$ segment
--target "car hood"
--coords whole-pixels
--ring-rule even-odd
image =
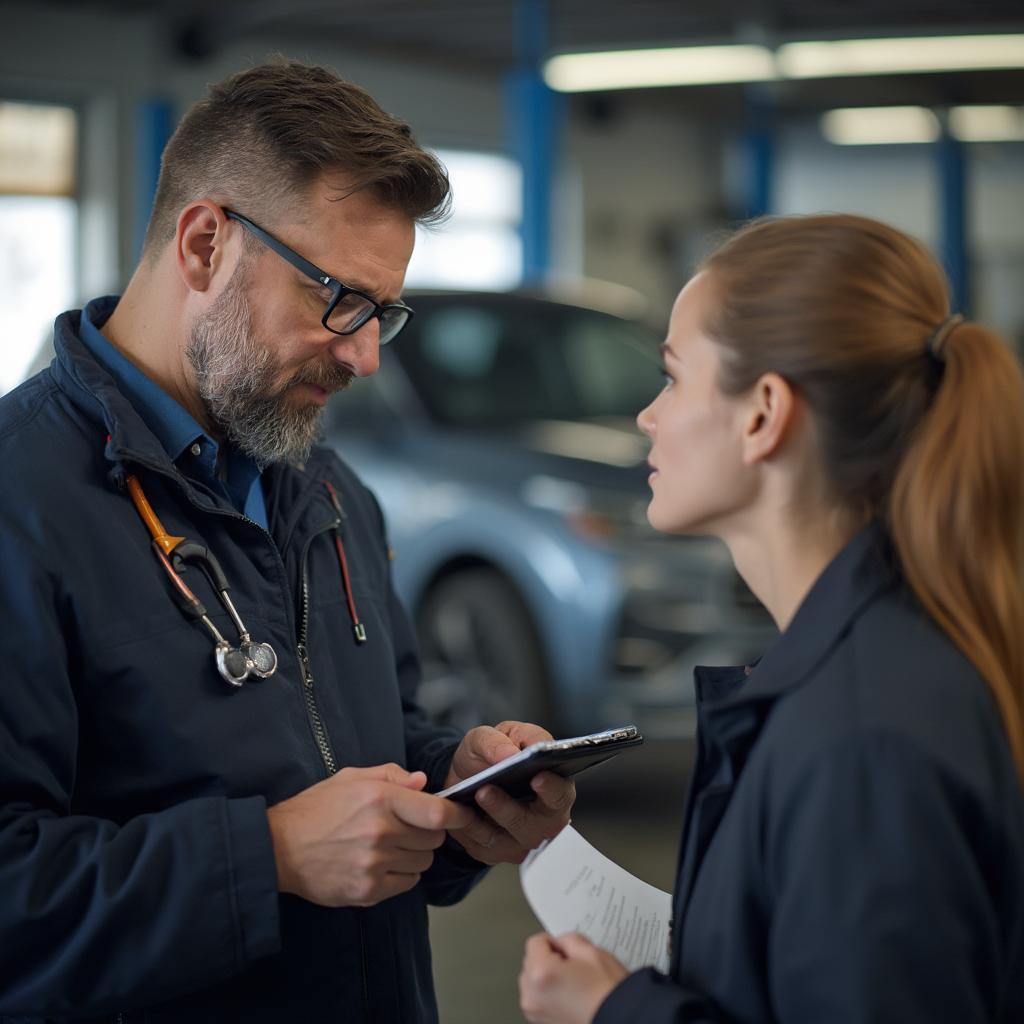
[[[474,431],[447,428],[411,431],[405,439],[406,454],[415,459],[415,464],[444,464],[447,475],[476,483],[516,489],[529,477],[541,475],[602,489],[617,490],[636,495],[646,489],[648,442],[627,419],[601,422],[539,421],[506,427]]]
[[[635,470],[645,466],[650,444],[630,421],[623,419],[599,422],[537,421],[519,428],[514,436],[517,441],[535,452],[573,460],[579,460],[604,466]]]

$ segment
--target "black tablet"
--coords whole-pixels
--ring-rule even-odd
[[[558,740],[539,742],[437,794],[464,803],[473,804],[476,791],[484,785],[494,784],[518,799],[534,796],[529,782],[541,771],[551,771],[565,777],[577,774],[587,768],[602,763],[625,749],[642,744],[643,738],[635,726],[630,725],[588,735]]]

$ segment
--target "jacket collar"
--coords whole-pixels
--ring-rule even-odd
[[[761,701],[769,701],[806,683],[815,669],[845,634],[852,621],[882,592],[895,584],[897,577],[892,548],[881,525],[875,522],[856,534],[825,569],[804,599],[789,626],[755,666],[723,669],[696,669],[697,697],[711,713]]]
[[[172,475],[188,486],[160,441],[118,387],[112,376],[94,357],[79,336],[82,311],[76,310],[60,314],[55,323],[54,336],[55,359],[51,369],[56,383],[80,408],[97,420],[97,446],[106,440],[105,455],[112,464],[111,477],[123,477],[125,464],[135,462]],[[305,466],[276,465],[270,468],[278,485],[293,472],[307,478],[297,482],[304,492],[312,493],[310,482],[324,474],[329,460],[325,452],[314,449]],[[298,515],[302,508],[293,508],[293,515]]]
[[[143,419],[121,392],[110,373],[95,359],[79,336],[82,311],[74,310],[60,315],[56,320],[54,334],[55,359],[52,370],[57,385],[80,407],[101,422],[107,435],[105,454],[114,463],[137,461],[172,473],[173,463],[163,446]],[[103,442],[103,436],[97,438],[97,445]]]

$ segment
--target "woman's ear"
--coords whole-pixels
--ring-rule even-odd
[[[184,208],[178,218],[175,242],[177,266],[187,286],[193,291],[204,292],[210,287],[215,271],[225,261],[223,247],[226,239],[228,221],[219,206],[210,201],[197,201]]]
[[[766,373],[756,382],[749,394],[749,399],[745,404],[745,418],[742,445],[744,463],[750,465],[768,459],[777,453],[793,428],[796,411],[796,397],[789,382],[776,373]]]

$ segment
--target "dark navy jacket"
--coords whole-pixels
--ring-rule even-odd
[[[0,401],[0,458],[6,483],[0,491],[0,1018],[118,1019],[126,1022],[333,1021],[414,1024],[436,1020],[427,931],[427,903],[452,903],[468,891],[482,867],[453,847],[443,849],[417,889],[368,909],[326,909],[278,893],[265,808],[327,777],[327,764],[366,766],[393,761],[428,773],[430,789],[441,785],[459,735],[430,726],[414,699],[418,668],[411,629],[393,591],[382,519],[373,497],[335,456],[317,449],[303,470],[277,465],[264,473],[269,534],[201,485],[185,478],[77,337],[78,312],[58,318],[53,365]],[[122,479],[134,471],[167,530],[207,545],[222,563],[239,613],[256,640],[271,642],[281,662],[275,676],[233,690],[217,675],[209,633],[180,612]],[[332,533],[338,518],[323,482],[336,487],[347,515],[341,526],[356,600],[369,642],[355,644]],[[237,638],[231,622],[202,575],[192,568],[185,576],[225,637]],[[306,617],[313,689],[304,686],[296,647]],[[315,735],[319,715],[331,749],[322,752]]]
[[[818,580],[783,636],[754,669],[698,670],[699,750],[685,818],[683,850],[674,898],[673,948],[669,978],[650,970],[637,971],[612,992],[595,1017],[596,1024],[711,1022],[810,1024],[963,1024],[1024,1022],[1024,800],[998,714],[983,679],[916,604],[892,569],[881,532],[873,527],[855,537]]]

